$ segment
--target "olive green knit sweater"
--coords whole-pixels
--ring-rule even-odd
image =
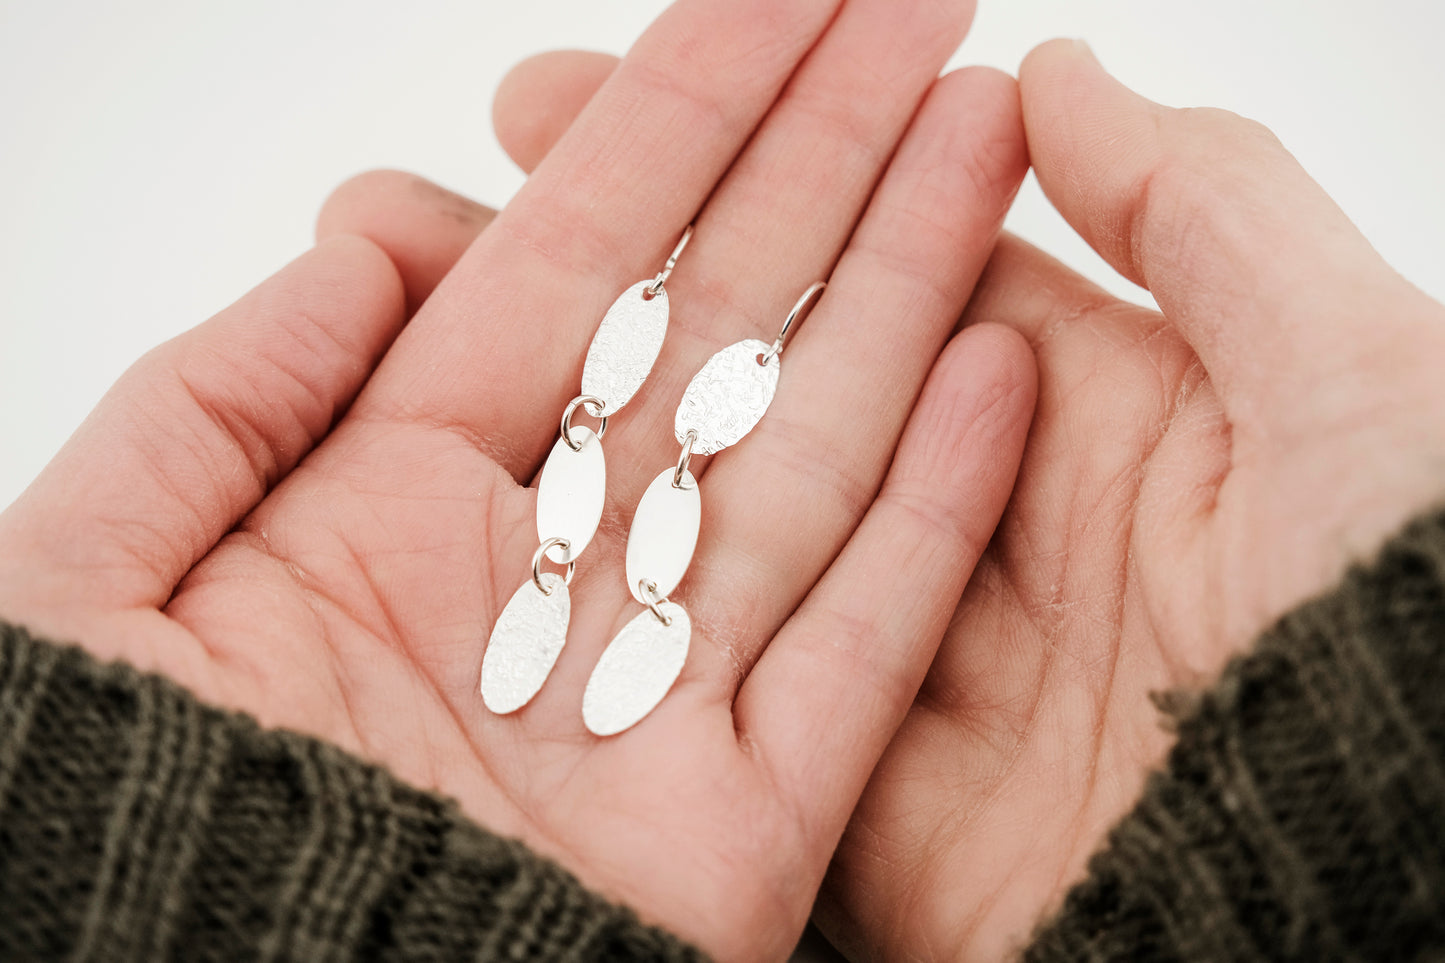
[[[470,823],[451,801],[415,789],[330,745],[288,732],[262,730],[249,717],[204,706],[169,681],[31,639],[23,630],[0,626],[0,961],[299,960],[697,960],[701,955],[581,887],[565,870]]]
[[[309,738],[261,729],[244,716],[207,707],[162,679],[33,639],[19,628],[0,627],[0,960],[147,959],[685,960],[700,954],[587,891],[562,869],[468,822],[450,802],[400,784],[387,773]],[[1394,540],[1374,564],[1353,571],[1338,590],[1285,617],[1178,721],[1180,742],[1134,812],[1119,825],[1064,908],[1026,952],[1027,960],[1445,960],[1445,512],[1420,521]]]

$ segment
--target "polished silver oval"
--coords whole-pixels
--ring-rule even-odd
[[[482,663],[480,689],[485,704],[493,713],[506,714],[518,710],[532,699],[546,680],[566,642],[570,611],[569,591],[562,576],[549,572],[539,576],[546,592],[540,591],[529,577],[506,605],[493,628]]]
[[[689,471],[683,471],[681,487],[674,487],[675,469],[669,468],[655,478],[643,494],[635,513],[629,534],[626,553],[626,575],[633,597],[645,605],[650,600],[641,594],[639,582],[645,579],[655,584],[654,599],[668,596],[686,573],[696,545],[701,520],[701,500],[696,481]]]
[[[644,292],[655,283],[652,278],[629,287],[607,311],[593,338],[585,360],[581,386],[582,393],[603,399],[605,406],[600,415],[607,416],[615,413],[630,401],[649,375],[664,342],[668,321],[668,297],[665,289],[649,297]]]
[[[683,444],[689,430],[697,433],[693,454],[712,454],[736,443],[756,425],[768,408],[775,394],[781,364],[775,354],[765,365],[759,362],[759,357],[768,353],[770,345],[750,338],[728,346],[716,353],[692,379],[677,410],[675,422],[675,431],[678,442]]]
[[[548,549],[547,557],[560,565],[578,558],[595,534],[604,508],[606,481],[606,468],[601,441],[589,427],[574,425],[571,429],[572,441],[579,446],[575,452],[560,436],[545,463],[538,482],[536,518],[539,543],[554,538],[567,539],[567,548],[557,545]]]
[[[685,610],[677,603],[663,602],[658,607],[671,623],[666,625],[649,610],[644,610],[622,629],[603,652],[587,683],[583,701],[584,722],[589,730],[600,737],[623,732],[643,719],[665,697],[683,668],[690,642],[690,621]]]

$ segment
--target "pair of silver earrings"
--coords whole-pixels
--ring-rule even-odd
[[[686,573],[695,548],[701,521],[701,496],[688,464],[694,454],[711,455],[738,442],[759,422],[775,395],[784,340],[795,320],[826,285],[813,284],[794,306],[773,344],[747,339],[718,351],[691,380],[677,409],[674,432],[682,450],[676,462],[653,479],[637,506],[626,547],[626,573],[631,596],[646,607],[613,637],[590,675],[582,701],[586,727],[599,737],[620,733],[645,718],[670,690],[685,662],[692,634],[689,616],[681,605],[667,598]],[[567,405],[561,419],[561,432],[539,477],[537,511],[538,548],[533,555],[531,577],[513,594],[493,628],[482,663],[480,690],[485,705],[496,714],[508,714],[525,706],[540,690],[565,645],[570,615],[569,587],[578,557],[596,532],[604,506],[606,474],[601,442],[611,417],[632,399],[650,372],[662,347],[668,320],[666,283],[694,232],[689,225],[660,273],[627,289],[607,311],[587,352],[580,394]],[[597,431],[571,423],[579,407],[599,421]],[[564,575],[541,570],[545,559],[566,567]]]

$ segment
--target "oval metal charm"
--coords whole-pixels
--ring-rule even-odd
[[[690,641],[690,619],[679,604],[663,601],[657,607],[671,622],[665,625],[650,611],[644,611],[629,622],[608,645],[589,678],[583,698],[583,716],[587,728],[596,735],[605,736],[622,732],[643,719],[665,697],[683,668]]]
[[[656,585],[655,597],[664,597],[671,593],[686,573],[697,542],[701,516],[701,500],[696,481],[690,472],[683,471],[681,488],[674,486],[675,469],[668,469],[656,477],[646,490],[637,507],[629,534],[626,553],[626,575],[633,598],[645,605],[650,601],[640,593],[639,582],[645,578]]]
[[[497,714],[511,713],[526,705],[540,689],[550,673],[566,641],[570,610],[569,591],[561,575],[549,572],[539,576],[548,593],[540,592],[530,577],[518,590],[504,608],[493,629],[482,662],[480,692],[488,709]]]
[[[576,452],[560,436],[545,463],[538,482],[536,518],[539,543],[554,538],[565,538],[569,544],[565,550],[559,544],[548,549],[547,557],[555,563],[565,564],[578,558],[595,534],[604,508],[606,479],[605,461],[601,442],[592,430],[584,426],[572,426],[571,431],[572,442],[580,444]]]
[[[750,338],[728,346],[716,353],[693,378],[685,392],[676,414],[675,431],[678,442],[683,444],[688,431],[695,431],[698,435],[693,447],[693,454],[713,454],[736,443],[756,425],[768,408],[775,394],[781,364],[775,354],[765,365],[759,363],[759,357],[768,354],[771,345]]]
[[[585,359],[581,387],[582,393],[603,399],[605,406],[599,415],[610,416],[627,404],[645,381],[657,358],[665,337],[668,320],[668,297],[665,289],[648,298],[643,293],[655,284],[655,279],[648,279],[629,287],[608,309],[594,336]]]

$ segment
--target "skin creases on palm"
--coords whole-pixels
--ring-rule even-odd
[[[864,957],[887,944],[890,958],[993,960],[1016,953],[1083,874],[1089,858],[1138,797],[1147,772],[1160,764],[1173,739],[1158,697],[1202,688],[1284,608],[1333,583],[1352,554],[1335,534],[1364,516],[1376,540],[1431,503],[1434,482],[1402,465],[1367,476],[1390,512],[1377,520],[1344,485],[1306,484],[1301,472],[1348,479],[1367,452],[1384,450],[1400,429],[1381,418],[1361,432],[1319,430],[1314,447],[1274,455],[1257,439],[1232,429],[1196,353],[1158,313],[1115,300],[1020,241],[1004,239],[967,320],[1001,320],[1018,328],[1035,348],[1040,368],[1039,403],[1013,498],[964,595],[919,697],[875,773],[829,871],[817,912],[826,932]],[[1301,504],[1286,510],[1276,503],[1280,494]],[[1399,380],[1398,367],[1377,374]]]
[[[342,435],[333,454],[323,448],[186,578],[166,612],[189,630],[228,689],[221,700],[248,707],[264,724],[299,729],[384,763],[404,780],[451,795],[495,833],[518,838],[575,870],[591,887],[646,910],[650,918],[706,920],[719,900],[757,903],[746,915],[777,921],[779,900],[795,903],[794,919],[806,913],[807,898],[784,878],[753,877],[743,894],[733,879],[739,867],[797,866],[805,854],[779,861],[777,851],[799,837],[790,813],[770,803],[771,792],[744,763],[726,707],[682,685],[655,711],[666,723],[639,728],[626,739],[598,740],[580,728],[580,694],[586,671],[615,628],[632,616],[620,566],[626,532],[604,531],[579,561],[575,584],[582,599],[568,644],[591,655],[562,662],[527,711],[526,725],[485,712],[475,691],[477,660],[490,623],[526,572],[495,561],[531,556],[535,495],[449,432],[406,426],[385,435],[360,459]],[[464,577],[437,579],[434,572],[485,573],[492,601],[482,607]],[[464,500],[455,497],[461,477],[482,480]],[[444,564],[417,567],[407,562],[421,553]],[[672,858],[685,845],[689,859]],[[720,934],[709,945],[728,946]]]
[[[725,961],[783,958],[794,945],[857,796],[917,690],[956,601],[1011,492],[1034,401],[1034,362],[1022,337],[998,325],[954,330],[1027,166],[1015,80],[988,68],[939,73],[968,27],[970,0],[931,3],[902,18],[891,0],[710,3],[676,3],[599,89],[562,142],[485,231],[461,240],[445,208],[403,219],[422,257],[399,256],[365,224],[331,235],[243,299],[134,367],[25,497],[0,518],[0,610],[54,638],[80,638],[93,653],[165,673],[206,699],[342,745],[410,782],[457,797],[468,817],[557,859],[586,884]],[[654,273],[689,220],[699,231],[668,290],[682,311],[643,390],[606,434],[608,504],[601,533],[579,561],[568,645],[537,698],[513,717],[490,716],[477,693],[484,641],[537,546],[532,479],[552,444],[598,319],[621,290]],[[743,443],[693,466],[708,494],[698,549],[678,594],[695,626],[683,676],[644,723],[612,739],[591,737],[580,720],[585,679],[612,634],[638,611],[622,577],[626,522],[651,478],[677,463],[672,418],[689,379],[718,348],[747,336],[771,337],[801,291],[826,276],[829,289],[789,339],[780,387],[767,416]],[[89,579],[100,547],[113,578]]]
[[[1135,565],[1146,491],[1160,483],[1153,460],[1178,423],[1195,435],[1182,450],[1168,452],[1171,472],[1191,471],[1201,494],[1217,481],[1218,414],[1193,351],[1153,312],[1108,300],[1080,280],[1078,287],[1093,296],[1059,311],[1054,303],[1014,305],[1014,322],[1032,343],[1042,371],[1039,402],[1014,497],[960,604],[915,706],[883,759],[835,858],[823,899],[823,920],[839,909],[872,933],[889,933],[918,958],[999,958],[1022,945],[1044,902],[1057,903],[1107,829],[1134,800],[1145,773],[1167,748],[1167,733],[1131,701],[1179,685],[1185,664],[1198,661],[1166,647],[1199,639],[1197,628],[1184,638],[1156,637]]]

